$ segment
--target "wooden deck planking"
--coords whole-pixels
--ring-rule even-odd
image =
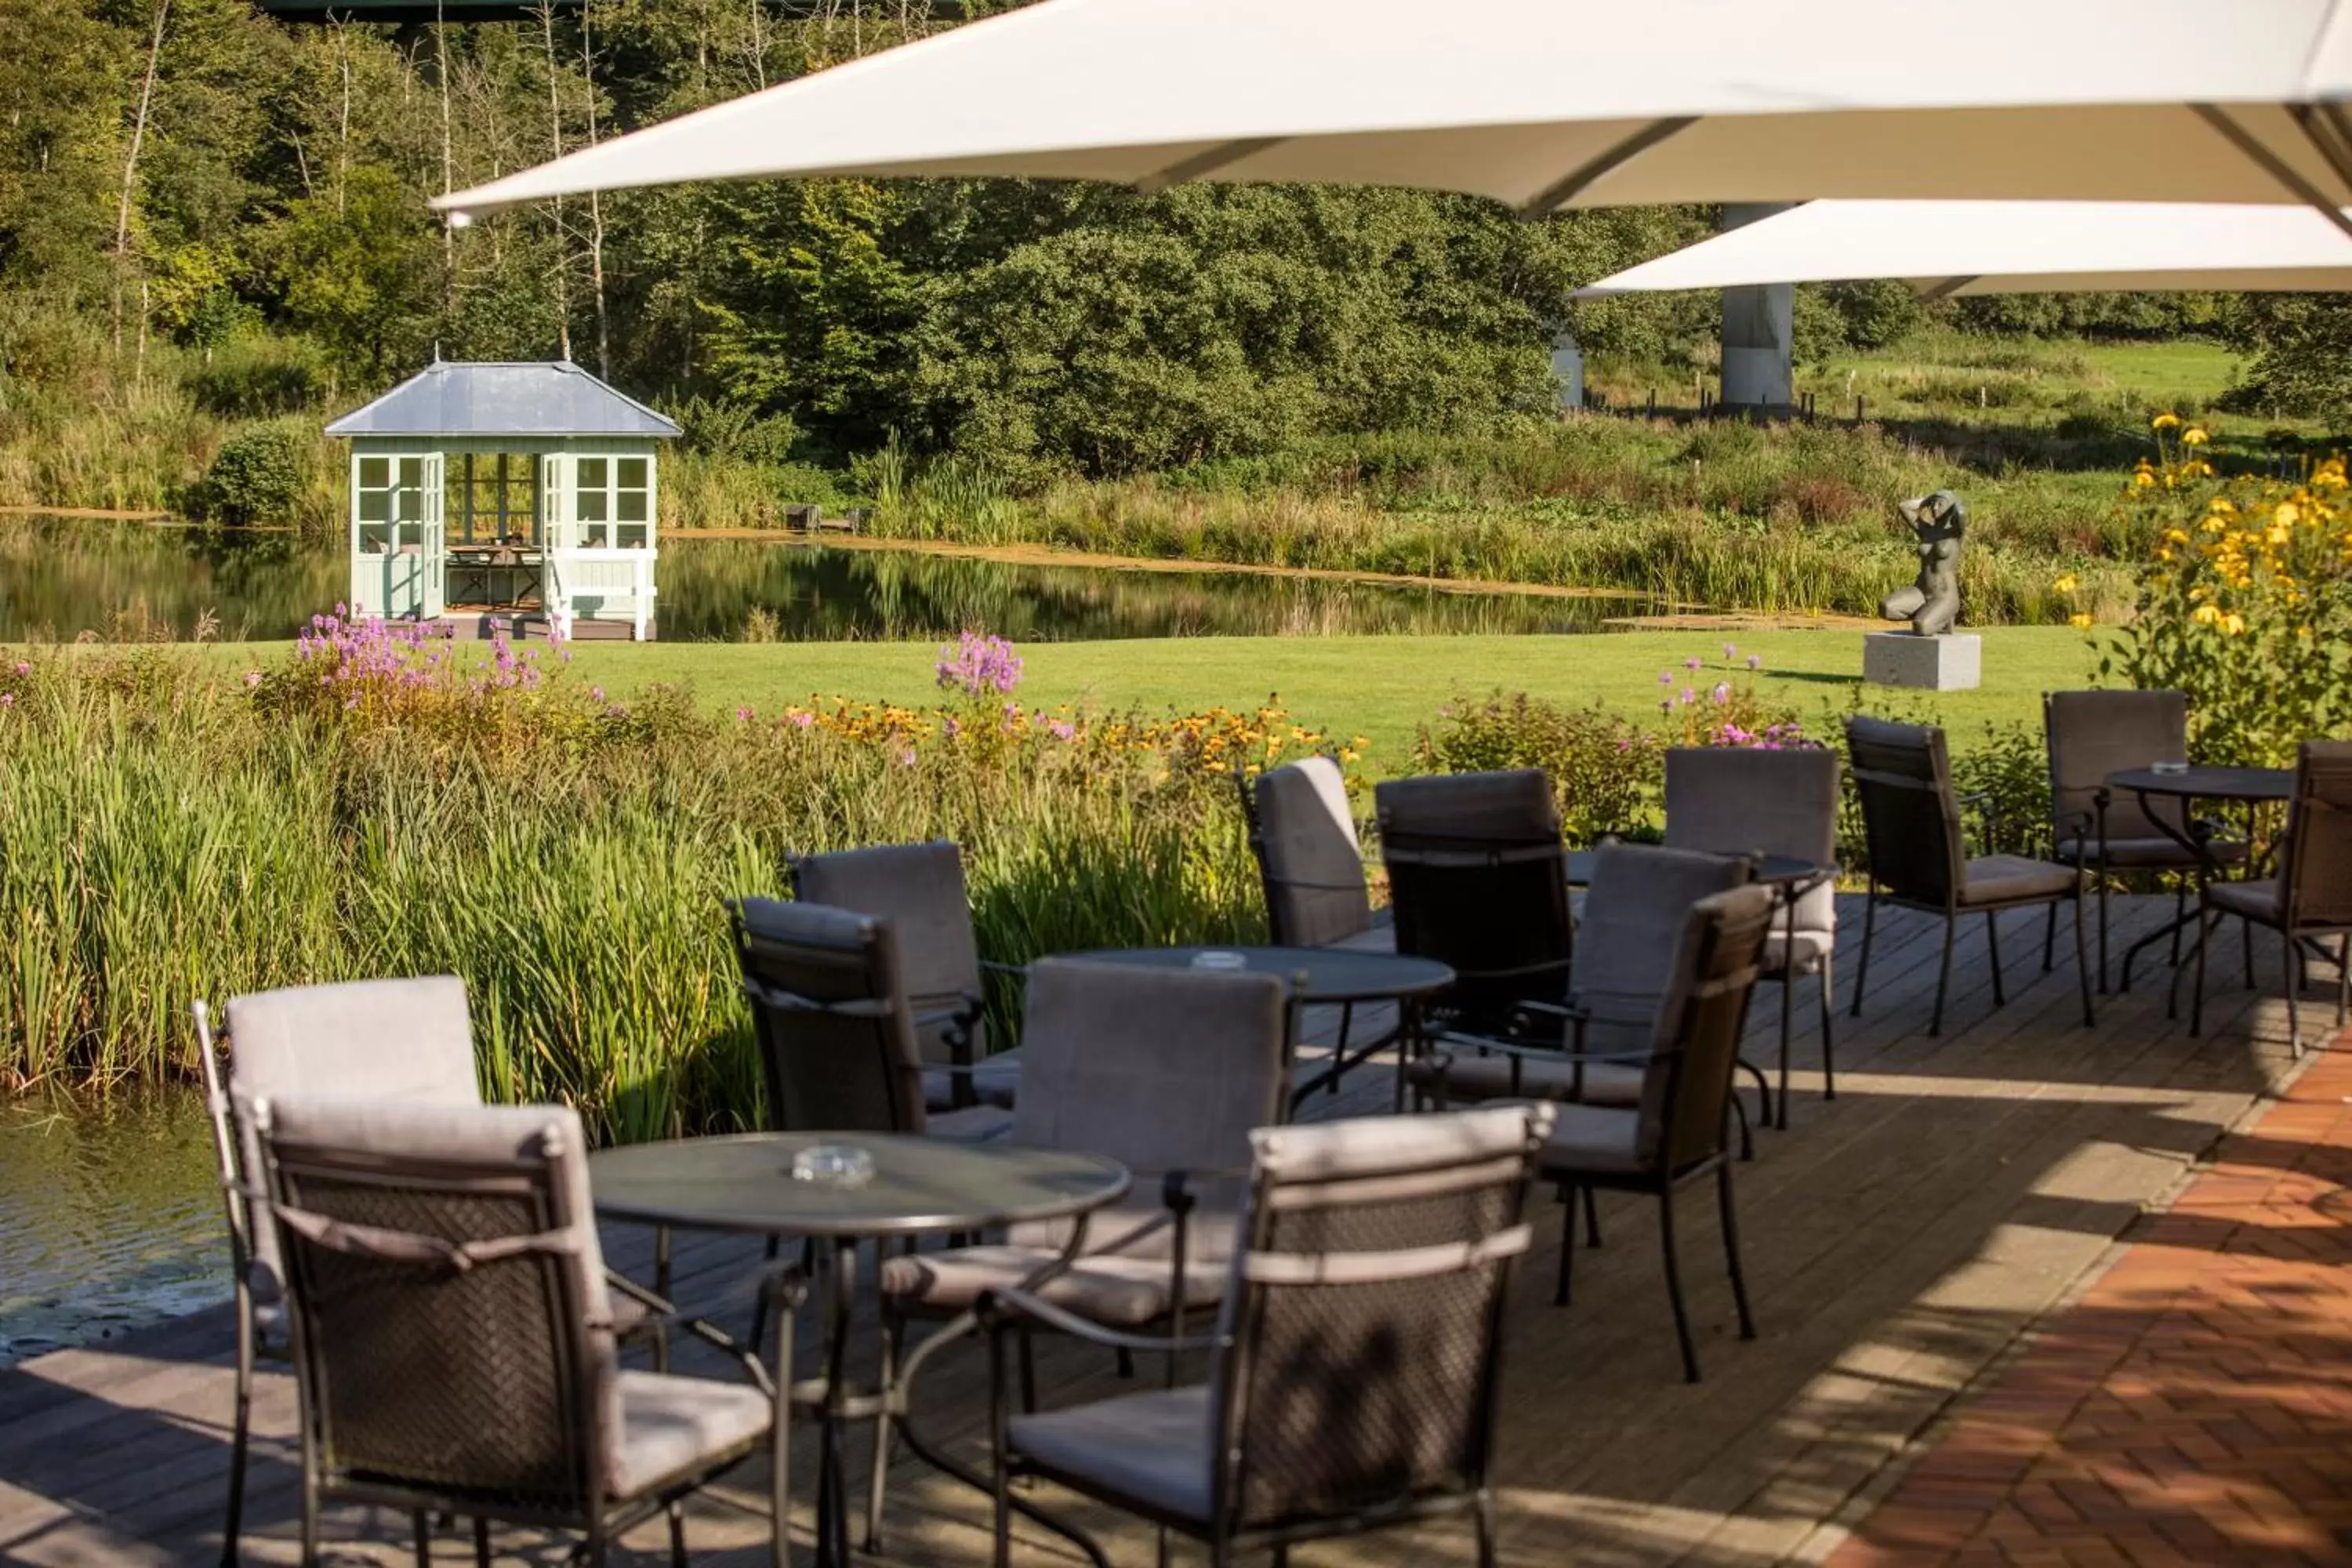
[[[1792,1131],[1758,1130],[1758,1161],[1738,1169],[1743,1240],[1762,1339],[1737,1341],[1709,1193],[1686,1194],[1680,1214],[1685,1277],[1708,1382],[1691,1389],[1677,1377],[1650,1203],[1603,1199],[1604,1247],[1579,1250],[1574,1306],[1550,1306],[1559,1211],[1538,1203],[1538,1247],[1515,1282],[1502,1448],[1504,1562],[1767,1563],[1816,1552],[1828,1521],[1964,1385],[2093,1268],[2114,1239],[2285,1067],[2283,1004],[2238,986],[2231,957],[2200,1042],[2165,1018],[2159,968],[2130,996],[2105,996],[2097,1029],[2080,1028],[2067,931],[2053,973],[2039,973],[2039,919],[2005,921],[2010,1004],[1992,1011],[1980,921],[1961,937],[1943,1037],[1921,1035],[1934,988],[1937,922],[1898,913],[1882,919],[1864,1017],[1836,1014],[1840,1100],[1820,1101],[1816,1014],[1798,994]],[[228,1321],[217,1311],[108,1346],[58,1352],[0,1376],[0,1555],[14,1563],[197,1562],[217,1557],[228,1402]],[[893,1472],[891,1562],[984,1562],[984,1500],[903,1461]],[[264,1381],[248,1516],[259,1527],[253,1561],[292,1562],[291,1385],[275,1373]],[[926,1428],[975,1458],[986,1383],[980,1355],[956,1348],[933,1365],[919,1402]],[[755,1242],[680,1237],[674,1278],[683,1301],[715,1300],[758,1256]],[[716,1500],[697,1506],[690,1529],[698,1561],[758,1562],[764,1520]],[[1464,1531],[1434,1530],[1297,1556],[1302,1563],[1468,1561]],[[1059,1404],[1120,1390],[1105,1356],[1050,1343],[1040,1357],[1048,1401]],[[344,1510],[331,1523],[339,1554],[354,1561],[404,1561],[404,1521]],[[1390,1076],[1373,1065],[1300,1108],[1304,1119],[1387,1111]],[[1780,998],[1767,986],[1757,994],[1749,1055],[1771,1070]],[[2114,952],[2168,914],[2168,900],[2120,902]],[[646,1279],[651,1254],[644,1232],[614,1230],[614,1262]],[[1129,1530],[1115,1536],[1115,1561],[1150,1561],[1148,1537]],[[1024,1530],[1027,1561],[1069,1560]],[[729,1489],[756,1510],[756,1476]],[[812,1475],[803,1428],[795,1473]],[[469,1557],[453,1535],[438,1555]],[[1850,944],[1839,1001],[1852,994]]]

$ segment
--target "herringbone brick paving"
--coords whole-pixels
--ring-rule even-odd
[[[2170,1207],[2138,1228],[2115,1264],[1992,1382],[1829,1561],[1832,1568],[2011,1565],[2308,1563],[2352,1564],[2352,1032],[2346,1033],[2249,1129],[2231,1138]]]

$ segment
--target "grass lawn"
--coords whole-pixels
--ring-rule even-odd
[[[1630,712],[1649,710],[1662,696],[1661,669],[1705,688],[1719,679],[1725,633],[1645,632],[1572,637],[1500,636],[1158,639],[1027,645],[1020,700],[1031,704],[1071,704],[1094,710],[1244,707],[1276,693],[1297,721],[1340,737],[1367,736],[1374,772],[1406,768],[1415,730],[1452,697],[1505,689],[1577,705],[1599,700]],[[768,711],[816,696],[918,704],[934,701],[931,643],[651,644],[584,643],[576,646],[574,672],[616,697],[650,681],[687,682],[704,703]],[[2095,665],[2083,634],[2066,626],[1985,628],[1985,687],[1973,692],[1927,697],[1869,689],[1874,710],[1933,716],[1953,729],[1955,745],[1968,745],[1986,722],[2038,721],[2041,691],[2087,683]],[[1857,630],[1730,634],[1741,655],[1760,654],[1759,689],[1825,721],[1844,710],[1860,674],[1862,639]],[[1689,677],[1681,662],[1696,656],[1710,668]]]

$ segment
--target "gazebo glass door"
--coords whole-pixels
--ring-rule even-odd
[[[354,604],[364,611],[390,617],[431,618],[441,614],[443,606],[443,458],[438,452],[359,457],[354,474]]]

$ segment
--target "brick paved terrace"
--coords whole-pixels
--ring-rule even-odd
[[[2318,1058],[2280,1101],[2231,1137],[2166,1211],[2129,1228],[2117,1258],[2074,1301],[2029,1334],[2021,1353],[1971,1398],[1832,1562],[1832,1568],[1942,1564],[2352,1563],[2352,1033]]]

